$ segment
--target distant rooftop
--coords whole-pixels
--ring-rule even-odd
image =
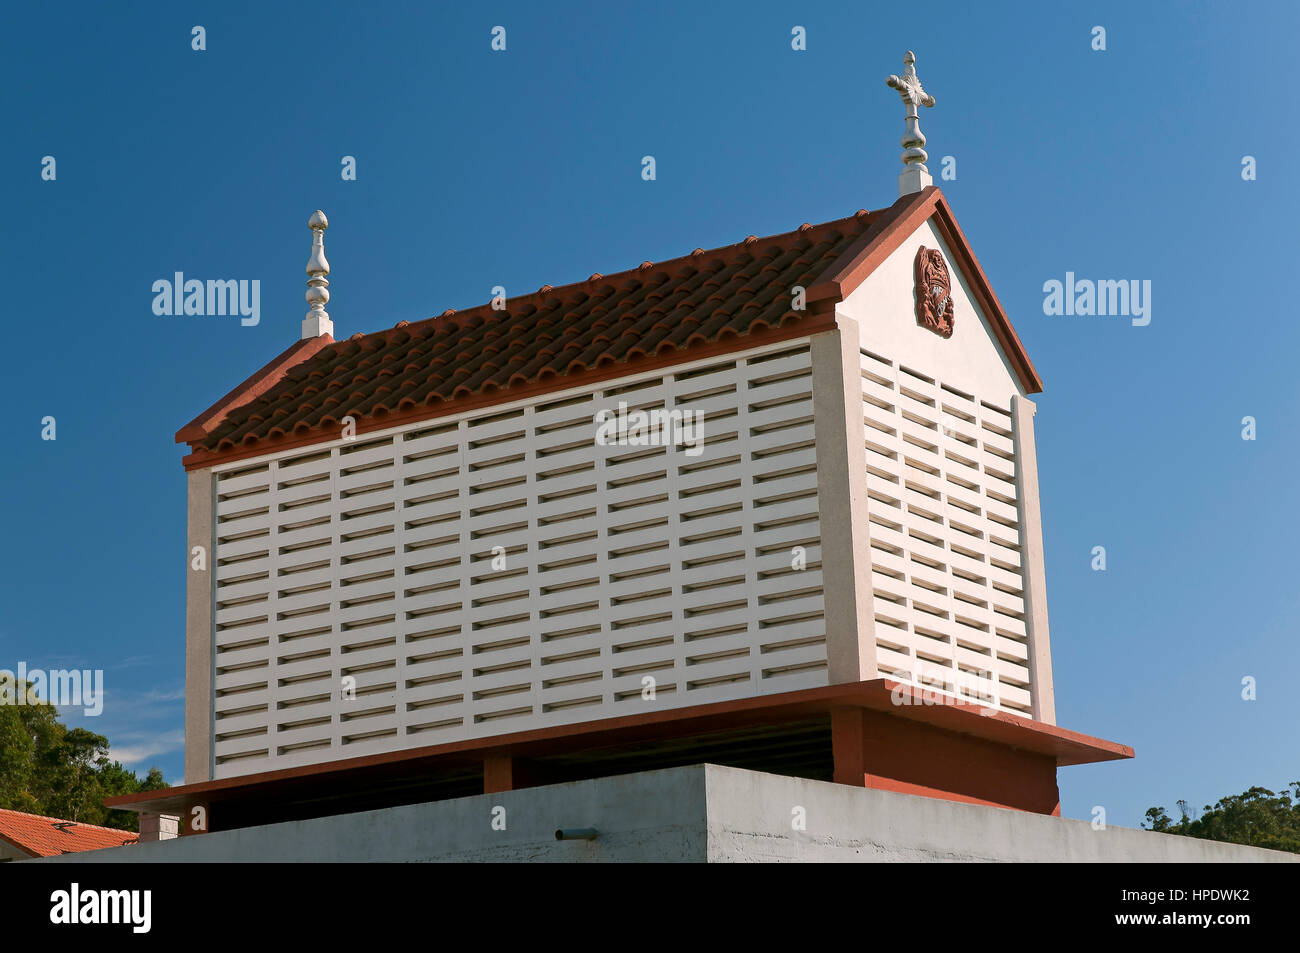
[[[120,846],[137,843],[139,837],[131,832],[16,811],[0,809],[0,840],[33,857],[45,857]]]

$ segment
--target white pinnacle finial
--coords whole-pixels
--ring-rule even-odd
[[[902,196],[920,191],[933,182],[925,162],[928,156],[924,148],[926,139],[919,129],[918,106],[934,107],[936,100],[923,89],[915,70],[915,54],[909,50],[904,57],[905,70],[903,76],[891,75],[887,78],[887,85],[898,91],[907,110],[905,134],[900,143],[905,147],[901,157],[906,170],[899,175],[899,195]]]
[[[317,210],[308,221],[313,234],[312,252],[306,267],[308,278],[305,298],[311,308],[302,322],[302,340],[333,334],[333,326],[328,314],[324,309],[330,298],[326,276],[330,274],[330,267],[324,253],[323,234],[328,227],[328,221],[322,210]]]

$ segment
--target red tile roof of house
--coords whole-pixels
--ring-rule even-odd
[[[486,303],[462,312],[450,310],[437,317],[339,341],[327,337],[300,340],[177,433],[177,442],[189,442],[194,451],[185,461],[189,468],[337,438],[344,416],[355,418],[357,433],[610,378],[834,327],[834,307],[919,225],[933,215],[993,325],[1029,393],[1041,390],[1041,383],[937,187],[899,199],[893,206],[761,239],[751,236],[739,243],[658,263],[645,262],[635,269],[507,299],[499,310]],[[807,309],[793,310],[793,288],[806,288]]]
[[[126,831],[75,822],[10,810],[0,809],[0,839],[33,857],[41,857],[121,846],[138,842],[138,835]]]

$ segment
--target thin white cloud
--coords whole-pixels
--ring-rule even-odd
[[[117,669],[142,666],[147,665],[155,661],[159,657],[154,654],[148,654],[128,657],[113,665],[109,666],[110,669]]]
[[[184,731],[172,731],[148,737],[134,744],[116,745],[110,744],[109,759],[122,763],[126,767],[131,768],[135,766],[148,767],[142,763],[161,755],[182,749],[184,744]]]

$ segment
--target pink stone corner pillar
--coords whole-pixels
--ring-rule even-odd
[[[840,315],[837,328],[811,337],[811,351],[826,640],[829,683],[835,684],[861,681],[877,677],[869,531],[867,512],[866,453],[858,324]]]
[[[1012,421],[1016,459],[1016,474],[1022,569],[1033,719],[1055,725],[1055,711],[1046,589],[1045,566],[1034,426],[1035,403],[1016,394],[1012,399]]]
[[[213,779],[213,610],[215,562],[214,541],[214,476],[210,469],[201,469],[187,472],[187,480],[186,617],[185,762],[185,783],[196,783]],[[202,548],[202,569],[195,569],[198,547]]]

